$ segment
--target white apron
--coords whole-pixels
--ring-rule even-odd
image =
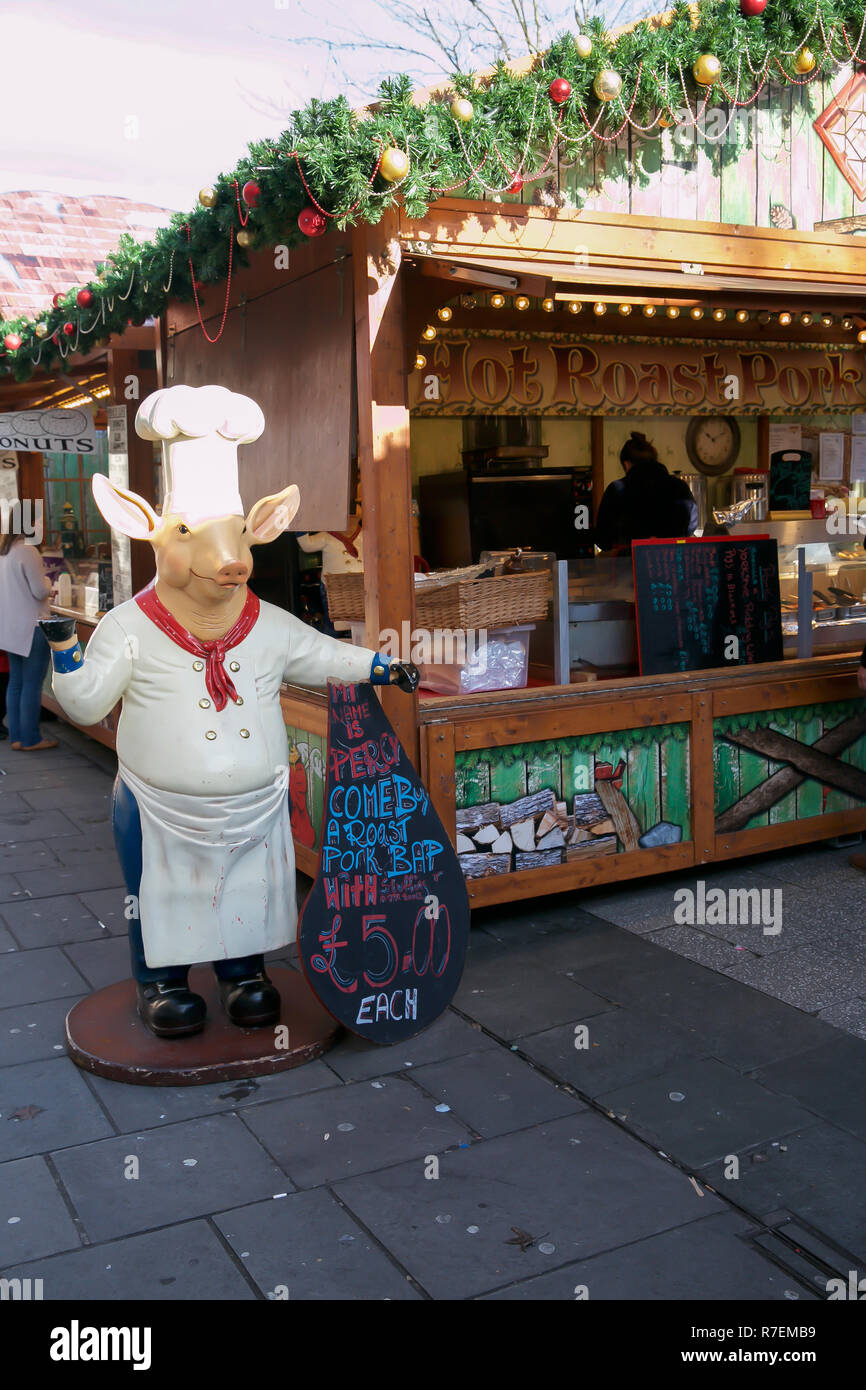
[[[198,963],[243,956],[276,949],[296,940],[297,910],[293,849],[287,791],[277,778],[272,786],[224,797],[193,795],[159,790],[142,781],[125,765],[119,764],[120,777],[135,798],[141,814],[143,870],[139,895],[139,909],[146,963],[150,968]]]

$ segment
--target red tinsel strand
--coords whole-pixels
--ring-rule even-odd
[[[326,218],[333,219],[349,216],[356,210],[362,201],[361,196],[352,206],[341,213],[336,214],[328,211],[322,207],[313,194],[305,178],[297,152],[292,150],[286,157],[295,159],[299,174],[306,193],[314,207]],[[368,187],[371,187],[378,173],[385,150],[383,143],[372,174],[368,181]]]
[[[774,56],[773,60],[787,81],[794,85],[802,86],[811,83],[819,75],[819,68],[817,62],[814,69],[801,80],[787,73],[777,58]]]
[[[242,227],[246,227],[249,220],[250,212],[249,208],[245,213],[241,205],[239,186],[239,182],[235,178],[232,182],[235,188],[239,220]]]
[[[225,301],[219,329],[213,338],[209,335],[203,321],[198,296],[197,284],[193,267],[191,253],[188,259],[198,320],[203,333],[209,343],[214,344],[221,338],[225,326],[229,304],[232,272],[234,235],[230,230],[229,237],[229,253]],[[186,224],[186,228],[188,243],[191,247],[190,226]]]

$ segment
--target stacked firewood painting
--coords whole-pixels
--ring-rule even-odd
[[[457,851],[467,879],[515,872],[679,842],[690,835],[687,725],[674,725],[481,750],[457,756]]]
[[[715,831],[717,835],[770,824],[779,824],[858,807],[866,803],[866,717],[861,700],[769,711],[720,720],[714,723]]]

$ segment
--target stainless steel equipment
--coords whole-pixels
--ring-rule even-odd
[[[769,472],[765,470],[749,471],[744,469],[733,471],[731,502],[736,503],[752,499],[755,503],[751,515],[754,520],[762,520],[767,517],[769,506]]]

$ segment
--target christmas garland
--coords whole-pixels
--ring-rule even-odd
[[[731,120],[769,87],[806,84],[850,64],[866,63],[866,0],[729,0],[703,0],[698,4],[679,3],[663,16],[608,36],[597,19],[582,34],[562,36],[522,74],[500,63],[489,77],[455,74],[450,95],[415,106],[410,78],[401,75],[383,83],[379,102],[362,112],[354,111],[343,98],[309,103],[278,139],[253,143],[235,170],[199,193],[199,204],[190,214],[177,214],[147,243],[126,236],[87,286],[56,296],[52,308],[33,319],[22,317],[0,324],[0,372],[22,380],[72,353],[89,351],[112,334],[163,312],[168,297],[196,302],[203,331],[202,289],[226,281],[222,319],[212,341],[217,341],[225,326],[233,263],[246,264],[249,249],[301,243],[306,238],[363,221],[374,224],[399,196],[411,218],[422,218],[435,198],[451,194],[475,200],[518,195],[526,185],[547,178],[557,158],[575,164],[598,143],[611,143],[629,127],[644,134],[675,125],[693,127],[710,106],[727,106]]]

